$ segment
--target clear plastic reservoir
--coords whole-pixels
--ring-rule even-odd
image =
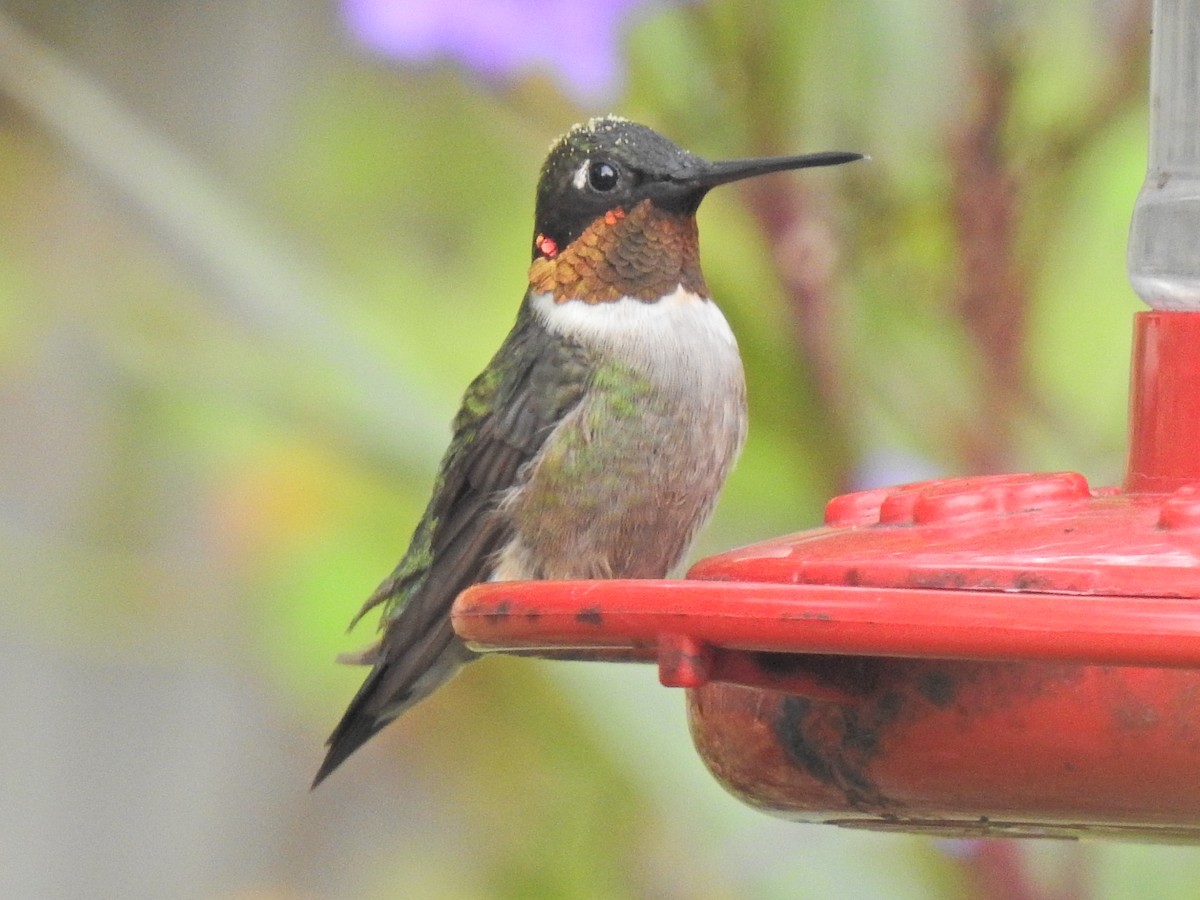
[[[1128,271],[1134,291],[1154,309],[1200,309],[1200,0],[1154,0],[1151,52],[1149,155],[1146,179],[1135,203],[1128,250]]]

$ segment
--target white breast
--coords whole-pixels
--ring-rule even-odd
[[[746,429],[745,386],[737,344],[722,313],[712,301],[680,289],[652,304],[629,298],[590,305],[575,300],[557,304],[549,294],[530,297],[531,307],[545,328],[594,350],[599,368],[607,361],[641,374],[644,383],[628,396],[600,380],[556,428],[528,470],[528,479],[508,496],[502,508],[511,516],[516,535],[497,560],[496,578],[662,578],[679,563],[699,526],[704,522],[744,440]],[[547,510],[569,510],[572,514],[547,514]]]
[[[590,304],[579,301],[556,303],[550,293],[531,296],[531,306],[548,330],[596,348],[604,355],[629,363],[653,378],[665,391],[681,390],[696,396],[712,396],[718,391],[728,396],[732,381],[741,395],[743,378],[736,340],[722,312],[714,302],[680,287],[654,303],[626,297],[612,302]]]

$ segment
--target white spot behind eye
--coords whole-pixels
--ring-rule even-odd
[[[573,178],[573,183],[576,188],[580,190],[584,189],[587,183],[588,171],[591,160],[585,160],[576,172]]]

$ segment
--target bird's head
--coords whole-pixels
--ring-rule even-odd
[[[715,186],[764,174],[798,168],[839,164],[862,158],[860,154],[839,152],[718,162],[710,162],[687,151],[646,126],[610,115],[575,126],[553,145],[542,168],[537,190],[531,283],[534,289],[552,291],[558,300],[577,299],[595,303],[630,296],[646,300],[657,299],[681,284],[697,293],[706,293],[699,267],[695,213],[706,193]]]

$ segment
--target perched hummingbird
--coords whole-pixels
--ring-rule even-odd
[[[373,667],[332,734],[314,786],[380,729],[436,689],[476,655],[454,635],[448,615],[455,597],[471,584],[489,580],[662,578],[681,561],[696,531],[705,521],[745,439],[747,416],[743,370],[734,335],[709,293],[700,268],[696,210],[713,186],[772,172],[850,162],[862,155],[842,152],[712,163],[692,154],[646,127],[614,116],[577,125],[553,145],[539,175],[529,283],[514,326],[492,361],[466,391],[430,502],[400,563],[353,620],[382,604],[382,639],[353,660]]]

